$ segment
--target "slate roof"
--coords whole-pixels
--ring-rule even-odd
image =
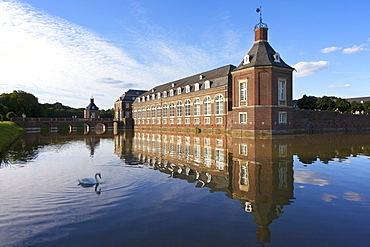
[[[213,88],[217,87],[231,84],[231,73],[236,67],[233,65],[228,65],[212,70],[204,72],[181,79],[163,84],[155,87],[141,95],[143,96],[150,95],[154,93],[162,92],[172,90],[170,89],[175,89],[175,96],[177,88],[181,87],[183,92],[185,92],[185,86],[190,84],[190,92],[194,92],[194,84],[199,83],[200,85],[199,90],[204,89],[205,85],[204,81],[210,81],[210,87]],[[200,80],[200,75],[202,77]]]
[[[95,105],[94,100],[95,99],[91,99],[90,102],[90,103],[86,108],[86,110],[99,110],[99,108]]]
[[[148,91],[146,90],[139,90],[129,89],[129,90],[122,94],[116,102],[121,101],[133,101],[138,97],[144,93]]]
[[[275,66],[288,68],[293,69],[292,67],[287,64],[280,58],[280,62],[275,61],[274,55],[277,54],[275,50],[270,46],[269,42],[265,41],[259,41],[254,43],[254,44],[250,50],[250,51],[246,54],[250,56],[250,60],[249,58],[250,63],[246,64],[244,64],[244,58],[239,65],[235,70],[240,70],[246,68],[258,66]]]

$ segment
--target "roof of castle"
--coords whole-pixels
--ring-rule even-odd
[[[351,102],[355,101],[359,103],[366,102],[366,101],[370,101],[370,97],[360,97],[356,98],[346,98],[347,101]]]
[[[260,66],[275,66],[289,68],[289,69],[293,69],[292,67],[287,64],[281,59],[280,54],[278,60],[274,58],[274,55],[278,53],[271,47],[271,45],[266,41],[256,41],[250,50],[247,54],[248,56],[249,54],[249,63],[245,63],[243,59],[239,65],[235,70],[240,70],[246,68]]]
[[[183,88],[188,85],[192,86],[197,83],[200,83],[199,90],[204,89],[205,85],[204,81],[210,81],[210,87],[213,88],[226,85],[231,84],[231,73],[236,67],[233,65],[227,65],[222,67],[208,71],[196,74],[185,78],[159,85],[146,92],[142,96],[159,92],[168,91],[172,89],[176,89],[180,87]],[[190,92],[196,91],[194,87],[190,87]]]
[[[86,108],[86,110],[99,110],[99,108],[95,105],[94,100],[95,99],[91,98],[90,103]]]
[[[121,101],[133,101],[138,97],[144,93],[148,91],[146,90],[141,90],[129,89],[129,90],[122,94],[116,102]]]

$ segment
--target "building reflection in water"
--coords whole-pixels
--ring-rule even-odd
[[[286,139],[266,138],[238,137],[221,134],[202,134],[135,131],[136,133],[128,132],[115,136],[115,152],[128,164],[144,163],[174,178],[184,179],[198,187],[208,187],[211,192],[222,191],[229,197],[241,201],[246,212],[251,213],[254,217],[254,221],[258,226],[256,233],[257,242],[270,242],[270,232],[269,227],[272,222],[283,214],[283,207],[290,204],[293,199],[293,162],[292,153],[289,153],[289,143]]]

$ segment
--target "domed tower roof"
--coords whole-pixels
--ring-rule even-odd
[[[95,105],[94,100],[94,98],[90,98],[90,103],[86,108],[86,110],[99,110],[99,108]]]
[[[254,44],[248,53],[244,57],[244,58],[239,65],[235,70],[238,70],[250,67],[263,66],[273,66],[284,67],[288,68],[293,69],[292,67],[287,64],[281,59],[280,54],[275,51],[270,45],[268,41],[268,28],[267,24],[262,22],[261,10],[259,7],[256,11],[260,13],[260,22],[254,26],[255,40]]]

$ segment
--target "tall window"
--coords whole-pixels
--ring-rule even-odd
[[[161,105],[157,105],[157,117],[160,118],[161,116]]]
[[[173,102],[171,102],[170,105],[170,117],[173,117],[174,115],[174,109],[175,107]]]
[[[246,81],[242,81],[242,83],[241,81],[239,85],[240,89],[240,101],[246,101],[247,99],[247,83]]]
[[[281,77],[278,81],[278,95],[279,105],[286,105],[286,79],[282,78]]]
[[[151,111],[151,115],[153,119],[155,116],[155,106],[152,106]]]
[[[198,97],[196,100],[195,98],[193,105],[194,103],[194,116],[199,116],[200,114],[200,100]]]
[[[204,98],[203,105],[203,111],[204,115],[211,115],[211,98],[208,96]]]
[[[221,95],[217,95],[215,98],[215,114],[221,115],[219,114],[224,114],[224,97]]]
[[[163,117],[167,117],[168,112],[168,108],[167,104],[163,104]]]
[[[146,118],[150,118],[150,107],[147,107],[146,110]]]
[[[185,108],[185,116],[190,116],[190,107],[191,103],[189,99],[188,98],[185,102],[185,106],[184,104]]]
[[[139,107],[137,113],[137,118],[141,118],[141,109]]]
[[[175,114],[179,117],[183,116],[182,115],[182,102],[180,101],[178,101],[176,107],[176,113],[178,114]]]

